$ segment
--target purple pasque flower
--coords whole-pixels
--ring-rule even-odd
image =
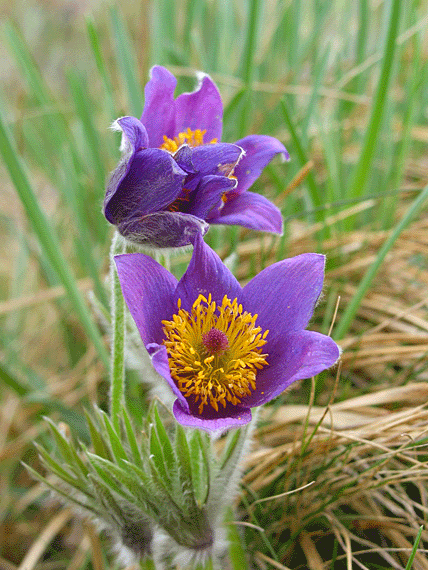
[[[282,218],[279,209],[263,196],[247,191],[273,157],[278,153],[288,159],[288,154],[281,142],[271,136],[251,135],[233,143],[221,143],[223,106],[217,87],[208,75],[203,76],[195,92],[181,94],[174,100],[176,79],[169,71],[159,65],[151,69],[151,77],[145,88],[145,104],[141,120],[133,117],[122,117],[115,122],[114,127],[122,131],[122,158],[109,180],[104,201],[104,213],[108,221],[117,226],[120,233],[132,241],[152,247],[176,247],[191,243],[196,233],[206,233],[209,224],[238,224],[251,229],[282,233]]]
[[[276,397],[294,381],[312,376],[333,365],[339,357],[339,348],[331,338],[316,332],[305,330],[322,289],[325,258],[318,254],[303,254],[271,265],[242,287],[213,250],[196,234],[191,262],[180,282],[152,258],[140,253],[119,255],[115,259],[123,294],[156,370],[168,383],[176,397],[172,412],[180,424],[210,431],[223,431],[231,427],[246,424],[251,420],[251,408],[265,403]]]

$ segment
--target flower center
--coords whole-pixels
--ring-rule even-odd
[[[209,293],[208,300],[204,295],[200,295],[193,304],[190,312],[181,308],[181,298],[178,302],[178,312],[174,314],[171,321],[162,321],[165,338],[163,342],[167,350],[171,376],[177,384],[179,389],[189,401],[190,406],[198,405],[198,413],[201,414],[204,406],[209,404],[218,412],[220,403],[225,408],[227,402],[237,405],[256,388],[256,373],[268,364],[266,360],[267,354],[262,354],[262,348],[266,343],[267,330],[262,333],[262,329],[254,324],[258,315],[246,312],[236,298],[232,301],[225,295],[221,305],[217,306]]]
[[[168,138],[165,134],[163,137],[164,142],[159,148],[175,154],[178,148],[184,144],[186,144],[191,147],[199,146],[204,144],[203,138],[206,133],[206,130],[195,129],[197,130],[192,131],[189,127],[186,132],[180,132],[177,136],[172,139]],[[218,139],[212,139],[209,144],[216,143]]]
[[[213,327],[206,333],[202,335],[202,341],[204,346],[206,350],[209,354],[214,355],[222,353],[229,348],[228,338],[225,333],[217,328]]]

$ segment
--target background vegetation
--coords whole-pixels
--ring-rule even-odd
[[[21,464],[21,460],[39,468],[33,440],[55,449],[43,416],[50,416],[83,441],[88,441],[83,411],[93,403],[107,404],[108,329],[103,310],[108,307],[108,251],[112,230],[100,213],[106,178],[119,159],[118,137],[107,128],[117,116],[142,114],[144,84],[151,64],[163,64],[179,77],[179,90],[193,90],[196,69],[210,73],[219,86],[225,107],[223,140],[231,142],[250,133],[271,134],[284,142],[292,157],[290,163],[273,162],[254,186],[282,208],[286,233],[280,239],[236,228],[212,228],[206,239],[234,265],[237,276],[244,281],[275,260],[311,250],[328,254],[325,292],[311,327],[327,334],[328,330],[344,349],[341,368],[300,384],[265,408],[244,479],[242,498],[229,523],[233,569],[428,568],[424,548],[428,539],[427,448],[428,255],[427,186],[428,97],[427,4],[422,0],[303,1],[299,0],[155,0],[124,4],[47,0],[37,3],[20,0],[1,6],[0,127],[1,178],[0,253],[0,570],[106,569],[114,567],[105,539],[33,482]],[[138,423],[146,407],[145,386],[132,369],[127,376],[127,388],[134,418]],[[189,259],[186,255],[173,259],[173,270],[180,275]]]

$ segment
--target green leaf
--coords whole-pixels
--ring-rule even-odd
[[[51,483],[48,479],[39,474],[35,469],[24,463],[23,464],[24,466],[34,478],[38,481],[42,483],[57,494],[63,497],[68,501],[71,502],[79,507],[84,510],[89,511],[98,516],[101,516],[102,512],[97,506],[95,502],[89,501],[86,503],[78,499],[77,499],[75,495],[64,490],[56,484]]]
[[[160,447],[165,464],[166,470],[170,473],[175,472],[177,468],[176,463],[174,452],[171,442],[170,438],[161,420],[156,401],[153,407],[153,412],[152,416]]]
[[[111,493],[111,488],[93,474],[89,474],[88,479],[92,487],[98,503],[103,506],[104,512],[101,519],[105,519],[107,513],[107,519],[110,519],[114,521],[119,525],[123,518],[122,510],[112,492]]]
[[[250,0],[248,4],[248,17],[246,30],[247,32],[244,48],[242,53],[241,72],[243,80],[248,87],[254,76],[255,70],[255,66],[254,62],[257,49],[257,44],[259,36],[258,31],[258,25],[261,8],[261,4],[260,0]]]
[[[228,463],[230,462],[234,454],[239,446],[241,442],[242,437],[241,428],[237,429],[229,432],[224,450],[221,458],[220,469],[222,470],[226,468]]]
[[[100,479],[104,482],[111,491],[129,500],[135,500],[136,495],[129,488],[134,489],[136,481],[124,472],[122,468],[119,467],[114,463],[98,456],[86,450],[86,455],[90,465],[94,471],[93,476],[98,475]]]
[[[43,463],[45,464],[46,468],[52,472],[70,486],[75,488],[83,492],[87,492],[87,482],[81,477],[75,477],[72,475],[65,469],[41,446],[36,443],[34,443]]]
[[[149,438],[150,460],[154,465],[161,479],[165,481],[165,486],[170,486],[171,484],[170,474],[165,463],[163,455],[162,449],[155,427],[152,425],[149,434]]]
[[[136,479],[144,487],[148,494],[155,503],[162,502],[163,492],[156,488],[156,485],[153,480],[151,476],[145,471],[150,467],[145,464],[143,469],[130,462],[127,461],[122,463],[123,467],[128,471],[130,470],[134,472]]]
[[[102,436],[99,432],[98,427],[94,423],[89,413],[85,409],[85,414],[87,423],[90,431],[92,445],[96,454],[106,459],[111,460],[111,455],[105,442]]]
[[[75,448],[73,442],[68,441],[62,434],[53,421],[49,417],[44,417],[45,421],[47,421],[59,450],[68,464],[70,469],[75,473],[77,477],[85,477],[89,470],[80,457]]]
[[[122,443],[109,418],[106,414],[103,413],[104,422],[109,438],[110,445],[115,459],[119,465],[122,460],[127,461],[129,458],[126,453]]]
[[[92,454],[86,453],[89,459],[96,472],[112,493],[117,494],[136,507],[142,510],[150,517],[159,520],[159,513],[163,510],[164,498],[153,485],[149,477],[146,475],[134,465],[128,462],[123,462],[123,468]]]
[[[139,446],[135,435],[134,429],[132,425],[127,411],[124,406],[122,409],[122,415],[127,436],[127,440],[132,454],[133,459],[137,466],[141,468],[143,467],[141,446]]]
[[[207,453],[212,452],[209,439],[201,436],[200,430],[194,430],[190,438],[189,445],[191,466],[192,468],[192,477],[197,503],[200,508],[206,503],[209,493],[210,486],[211,468],[208,458]]]
[[[194,486],[193,484],[191,460],[189,446],[184,428],[179,424],[177,424],[176,431],[175,449],[178,465],[178,475],[183,495],[192,510],[198,508],[196,503]]]

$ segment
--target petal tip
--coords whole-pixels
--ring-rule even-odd
[[[194,415],[184,409],[181,402],[177,399],[174,403],[173,408],[173,413],[178,423],[187,427],[197,428],[209,432],[219,434],[219,435],[232,428],[242,426],[248,424],[252,418],[251,408],[242,408],[238,410],[234,410],[234,414],[229,416],[213,418],[206,418]]]

